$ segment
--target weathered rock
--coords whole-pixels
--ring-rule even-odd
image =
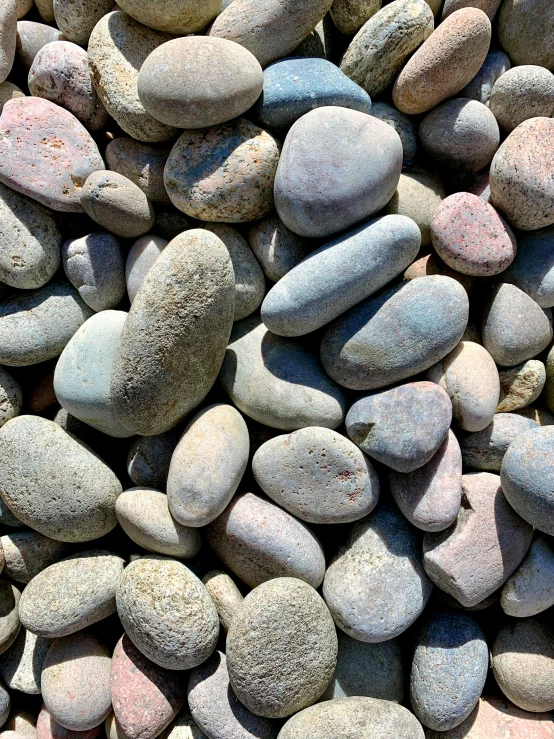
[[[222,5],[221,0],[208,0],[202,3],[195,0],[164,0],[162,7],[154,8],[148,0],[123,0],[117,5],[130,16],[146,26],[162,31],[178,35],[197,33],[206,27],[219,13]]]
[[[4,0],[0,6],[0,83],[5,81],[11,71],[14,62],[16,45],[17,22],[18,18],[17,9],[17,2],[14,0]]]
[[[536,64],[554,71],[554,52],[548,43],[550,36],[554,31],[554,8],[544,0],[531,0],[524,3],[515,3],[510,0],[502,4],[498,20],[498,34],[501,45],[516,65]],[[540,28],[536,23],[537,16],[541,18]]]
[[[381,0],[334,0],[330,13],[334,23],[340,32],[345,35],[352,36],[357,33],[370,17],[380,10]]]
[[[539,425],[534,421],[512,413],[494,414],[492,422],[484,429],[476,433],[471,434],[461,439],[462,458],[465,466],[472,469],[495,472],[500,472],[503,458],[510,444],[521,434]]]
[[[22,405],[23,398],[21,389],[19,385],[16,381],[5,368],[0,367],[0,427],[2,427],[6,422],[19,415]]]
[[[543,308],[548,308],[554,306],[554,228],[550,227],[544,229],[518,234],[518,251],[514,261],[502,276],[502,280],[515,285],[525,292]]]
[[[273,282],[277,282],[289,271],[302,261],[311,251],[310,246],[299,236],[288,229],[276,215],[273,215],[261,220],[251,227],[248,233],[248,241],[267,278]]]
[[[66,40],[65,36],[57,29],[44,23],[22,20],[17,22],[16,51],[16,62],[27,74],[36,55],[41,48],[47,44],[52,42]]]
[[[93,30],[102,17],[113,9],[113,3],[109,0],[96,0],[92,3],[81,0],[53,0],[53,8],[56,24],[68,40],[81,45],[86,46]]]
[[[18,613],[18,609],[20,598],[20,591],[6,579],[2,578],[0,581],[0,655],[7,651],[14,642],[17,637],[20,630],[20,622]]]
[[[489,104],[490,109],[502,127],[510,132],[525,120],[538,117],[551,117],[554,112],[554,75],[542,66],[530,65],[524,65],[515,67],[507,71],[495,84],[490,95]]]
[[[163,170],[172,147],[166,144],[157,145],[144,143],[131,138],[121,136],[110,142],[106,148],[105,155],[108,168],[126,177],[139,187],[152,202],[166,204],[171,202],[165,188],[163,180]]]
[[[36,725],[36,736],[29,739],[96,739],[100,734],[102,730],[102,724],[87,731],[81,731],[77,732],[66,728],[54,720],[43,704],[38,717]],[[111,712],[106,721],[113,715]],[[109,739],[117,739],[115,736]]]
[[[546,610],[554,605],[554,555],[546,539],[539,535],[533,542],[520,566],[504,585],[501,594],[501,605],[504,612],[510,616],[522,618],[534,616]]]
[[[371,105],[371,115],[386,123],[394,128],[400,137],[403,149],[403,159],[404,163],[411,162],[416,156],[418,141],[415,127],[410,117],[397,110],[394,106],[384,102],[380,101]],[[405,212],[401,214],[407,215]]]
[[[131,303],[132,303],[147,274],[163,250],[169,242],[166,239],[148,234],[135,241],[128,254],[125,267],[125,273],[128,296]]]
[[[230,576],[223,572],[216,570],[211,570],[201,579],[205,586],[216,607],[222,628],[227,632],[233,619],[241,605],[243,600],[243,596]]]
[[[109,229],[118,236],[126,238],[135,238],[142,235],[151,229],[154,222],[154,213],[153,208],[143,191],[130,180],[116,172],[104,171],[98,171],[88,176],[82,189],[80,199],[81,205],[88,216],[104,227]]]
[[[493,87],[496,82],[504,73],[510,69],[511,65],[509,57],[502,50],[496,49],[491,49],[487,55],[479,71],[473,79],[459,92],[459,97],[473,99],[485,104],[488,102]]]
[[[500,384],[500,396],[497,408],[498,413],[516,410],[524,407],[535,401],[541,393],[545,385],[546,379],[545,365],[539,360],[532,359],[515,366],[499,372]]]
[[[37,717],[32,713],[23,709],[12,711],[7,722],[3,726],[4,731],[14,731],[30,739],[35,739],[36,735],[36,731]]]
[[[420,230],[421,236],[421,246],[428,246],[431,242],[431,224],[436,211],[445,195],[445,193],[439,178],[423,172],[409,172],[401,175],[396,190],[390,201],[385,207],[384,212],[388,214],[397,214],[409,217],[416,223]]]
[[[492,22],[500,5],[501,0],[445,0],[442,12],[442,20],[443,20],[454,12],[462,8],[469,7],[473,7],[478,8],[485,12],[491,22]]]
[[[131,479],[138,487],[150,487],[160,490],[165,490],[172,455],[181,435],[179,429],[173,429],[165,433],[148,437],[138,437],[130,447],[127,459],[127,471]]]
[[[26,629],[22,628],[14,642],[9,649],[0,656],[0,674],[3,680],[10,689],[33,695],[40,694],[41,690],[41,674],[45,657],[53,640],[38,636]]]
[[[43,570],[69,554],[69,547],[64,543],[53,540],[35,531],[24,531],[5,534],[0,539],[0,544],[4,558],[4,571],[6,575],[17,582],[28,583]]]

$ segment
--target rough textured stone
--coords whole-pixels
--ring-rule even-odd
[[[543,308],[548,308],[554,306],[554,228],[550,227],[539,230],[518,234],[518,250],[515,260],[502,276],[502,280],[515,285],[525,292]]]
[[[515,366],[499,372],[500,382],[500,396],[497,408],[498,413],[516,410],[529,405],[537,399],[543,390],[546,380],[546,374],[545,365],[539,360],[532,359]]]
[[[503,48],[508,54],[515,65],[537,64],[554,72],[554,51],[548,41],[554,31],[554,7],[546,0],[528,0],[524,3],[511,0],[506,0],[502,4],[498,20],[498,37]],[[537,16],[541,18],[541,24],[536,23]]]
[[[439,533],[426,533],[424,541],[424,564],[426,572],[439,587],[466,607],[477,605],[501,586],[521,563],[531,543],[532,529],[512,508],[504,496],[499,476],[486,472],[462,475],[462,503],[456,522],[448,529]]]
[[[17,3],[13,0],[4,0],[0,6],[0,83],[4,81],[10,73],[13,65],[15,56],[17,25]]]
[[[150,487],[160,490],[165,489],[172,455],[181,435],[179,429],[173,429],[165,433],[148,437],[138,437],[130,447],[127,459],[127,471],[131,479],[138,487]]]
[[[510,69],[511,65],[509,57],[502,50],[496,49],[492,49],[487,55],[479,71],[473,79],[459,92],[459,97],[473,99],[485,104],[488,102],[493,87],[496,82],[504,73]]]
[[[498,365],[512,367],[526,360],[534,357],[546,348],[552,340],[552,315],[550,309],[543,309],[531,298],[517,287],[506,282],[492,288],[491,294],[483,316],[483,344]]]
[[[525,65],[515,67],[509,70],[497,80],[492,90],[489,101],[489,107],[501,126],[507,131],[511,131],[525,120],[538,117],[551,117],[554,112],[554,75],[543,67],[534,65]]]
[[[520,566],[504,585],[501,594],[501,605],[503,610],[507,615],[521,618],[534,616],[546,610],[554,605],[554,555],[546,539],[539,535],[533,542]]]
[[[500,5],[501,0],[445,0],[442,12],[442,20],[443,20],[454,12],[462,8],[469,7],[473,7],[478,8],[485,12],[491,22],[492,22]]]
[[[283,577],[261,584],[247,596],[231,625],[227,638],[227,664],[231,685],[240,702],[257,715],[272,718],[284,718],[316,701],[326,689],[332,677],[337,661],[337,636],[331,615],[319,594],[307,584],[294,578]]]
[[[5,368],[0,367],[0,427],[2,427],[6,422],[19,415],[22,405],[22,392],[20,386]]]
[[[101,18],[111,11],[113,7],[111,0],[94,0],[90,2],[83,0],[53,0],[53,8],[56,24],[68,40],[86,47],[92,31]]]
[[[289,431],[309,426],[338,427],[344,419],[346,402],[342,391],[326,376],[317,360],[303,344],[293,340],[275,336],[269,332],[259,318],[254,316],[237,323],[232,333],[220,374],[221,383],[233,402],[243,413],[257,421],[271,427]]]
[[[54,640],[45,657],[41,678],[42,692],[44,704],[53,719],[66,728],[75,731],[87,731],[101,724],[108,715],[111,709],[109,682],[110,662],[110,652],[91,632],[82,631],[77,633]]]
[[[323,550],[317,538],[305,525],[285,511],[269,502],[251,493],[237,494],[224,512],[206,530],[206,537],[210,546],[226,567],[252,588],[276,577],[293,577],[304,581],[315,587],[320,587],[325,571],[325,560]]]
[[[0,674],[9,689],[20,691],[26,694],[36,695],[41,693],[41,674],[45,657],[53,640],[34,635],[31,631],[22,628],[14,642],[9,649],[0,656]]]
[[[205,661],[215,649],[219,630],[219,622],[216,609],[201,581],[183,564],[172,559],[151,555],[133,561],[124,571],[117,590],[117,610],[126,633],[137,648],[154,663],[169,670],[179,670],[190,669]]]
[[[219,516],[230,503],[247,467],[250,447],[248,429],[242,415],[232,405],[216,404],[203,409],[190,421],[173,454],[167,482],[167,490],[169,509],[176,520],[185,526],[200,527],[205,526]]]
[[[421,246],[428,246],[431,242],[431,223],[436,211],[445,195],[445,193],[439,178],[428,173],[415,171],[401,174],[396,191],[389,202],[385,207],[384,212],[388,214],[397,214],[409,217],[418,225],[421,235]]]
[[[4,726],[9,715],[11,706],[11,700],[9,692],[5,689],[3,685],[0,685],[0,720],[4,729],[1,733],[3,739],[19,739],[23,734],[14,730],[9,730]]]
[[[36,736],[31,739],[95,739],[100,735],[102,728],[102,724],[87,731],[75,731],[66,728],[54,720],[43,704],[37,720],[36,729]],[[110,739],[116,739],[115,737]]]
[[[302,261],[311,251],[310,246],[299,236],[288,229],[275,214],[261,220],[251,227],[248,233],[248,241],[267,278],[273,282],[277,282],[289,271]]]
[[[467,326],[469,305],[465,289],[451,278],[442,276],[428,276],[399,285],[363,303],[333,323],[324,335],[321,345],[321,359],[326,372],[343,386],[358,390],[370,390],[389,385],[424,371],[448,354],[459,342]]]
[[[475,620],[467,614],[443,611],[431,615],[424,621],[418,634],[411,666],[410,683],[410,699],[415,714],[424,725],[434,730],[443,731],[453,728],[465,720],[476,706],[484,686],[488,671],[489,653],[483,632]]]
[[[323,595],[337,626],[350,636],[364,642],[382,642],[397,636],[407,629],[421,614],[431,594],[432,584],[425,573],[421,561],[420,546],[415,533],[393,505],[381,504],[372,515],[352,526],[327,570],[323,586]],[[390,598],[392,588],[396,597]]]
[[[80,196],[85,180],[91,172],[104,169],[104,164],[96,144],[84,126],[69,112],[48,100],[35,97],[15,98],[4,105],[0,119],[0,181],[9,187],[57,211],[81,212]]]
[[[4,104],[13,99],[20,97],[25,97],[25,93],[21,89],[11,82],[6,81],[0,84],[0,112],[1,114]]]
[[[16,51],[16,62],[27,74],[36,55],[41,48],[49,43],[57,41],[66,40],[65,36],[57,29],[44,23],[22,20],[17,22]]]
[[[117,5],[130,16],[146,26],[162,31],[178,35],[197,33],[206,27],[219,13],[221,6],[221,0],[165,0],[155,7],[147,0],[123,0]]]
[[[397,186],[402,166],[402,142],[392,127],[364,113],[339,107],[328,106],[313,110],[300,118],[290,129],[284,144],[275,179],[275,205],[280,218],[292,231],[306,237],[325,237],[343,230],[375,214],[390,200]]]
[[[36,735],[37,716],[26,710],[20,709],[18,710],[12,711],[7,722],[3,726],[4,731],[14,731],[30,739],[35,739]]]
[[[125,267],[125,273],[128,296],[131,303],[132,303],[147,274],[157,259],[169,242],[166,239],[148,234],[135,241],[128,254]]]
[[[500,472],[503,458],[509,446],[516,437],[539,425],[531,419],[510,413],[494,414],[492,422],[485,428],[479,432],[468,435],[461,439],[462,458],[465,466],[472,469],[495,472]]]
[[[119,173],[130,180],[139,187],[152,202],[166,204],[171,202],[165,188],[163,180],[163,170],[172,147],[166,144],[157,145],[144,143],[131,138],[120,136],[111,141],[106,148],[105,157],[109,169]]]
[[[17,582],[28,583],[43,570],[69,554],[69,547],[64,543],[53,540],[35,531],[24,531],[5,534],[0,539],[0,544],[4,558],[4,571],[6,575]]]
[[[341,33],[347,35],[352,36],[357,33],[367,20],[379,10],[381,5],[381,0],[334,0],[330,13],[334,23]]]
[[[118,305],[125,293],[124,264],[120,241],[110,233],[90,233],[86,236],[68,241],[63,245],[62,256],[64,270],[68,279],[78,291],[81,297],[87,305],[95,311],[105,311]]]
[[[410,163],[415,157],[417,152],[418,142],[415,126],[410,118],[396,109],[393,105],[380,101],[371,105],[371,115],[386,123],[394,128],[400,137],[403,149],[403,159],[404,163]]]
[[[13,419],[0,430],[0,487],[3,500],[22,522],[43,534],[59,541],[82,542],[101,537],[113,529],[117,522],[114,509],[116,499],[121,492],[121,484],[114,474],[97,456],[54,423],[38,416],[25,415]]]
[[[130,180],[116,172],[104,171],[98,171],[88,176],[81,191],[80,202],[87,215],[102,226],[108,229],[117,235],[126,238],[135,238],[149,231],[154,223],[154,213],[153,208],[143,191]]]
[[[422,0],[397,0],[387,5],[368,20],[353,39],[341,62],[341,69],[345,74],[362,87],[373,97],[383,92],[394,80],[408,58],[433,31],[434,25],[433,14],[428,4]]]
[[[449,430],[447,437],[428,463],[408,474],[398,472],[391,470],[388,475],[389,488],[396,503],[403,514],[414,526],[425,531],[441,531],[451,525],[457,517],[461,501],[462,457],[459,444],[454,434]]]
[[[111,385],[111,399],[117,419],[130,431],[144,435],[159,434],[173,427],[203,399],[213,384],[221,366],[232,325],[235,287],[231,259],[225,246],[216,236],[204,230],[196,229],[182,234],[170,242],[147,275],[130,309],[115,356]]]
[[[222,628],[227,632],[234,617],[241,606],[243,600],[243,596],[230,576],[223,572],[218,570],[211,570],[201,579],[205,586],[216,607],[220,622]]]

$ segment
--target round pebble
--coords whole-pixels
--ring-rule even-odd
[[[151,202],[167,204],[171,202],[164,187],[164,167],[172,147],[166,144],[152,144],[144,143],[128,137],[120,136],[111,141],[106,148],[105,157],[109,169],[119,173],[131,181],[141,189]]]
[[[499,78],[492,89],[488,106],[504,130],[511,131],[525,120],[538,117],[551,117],[554,112],[554,75],[542,66],[530,65],[525,65],[512,68]]]
[[[128,296],[131,303],[132,303],[147,274],[157,259],[169,242],[166,239],[148,234],[135,241],[128,254],[125,267],[125,276]]]
[[[500,602],[503,610],[507,615],[522,618],[532,617],[548,609],[554,605],[554,555],[546,539],[539,535],[531,545],[524,560],[516,571],[503,586]]]
[[[0,675],[9,688],[30,695],[36,695],[41,693],[41,674],[46,654],[53,640],[35,635],[30,631],[22,628],[14,642],[9,649],[0,656]]]
[[[302,261],[310,253],[310,248],[306,241],[288,229],[276,215],[272,215],[259,221],[251,227],[248,233],[248,239],[250,246],[262,268],[266,277],[273,282],[277,282],[289,271]]]
[[[525,3],[503,2],[498,19],[498,36],[503,49],[508,53],[513,63],[517,65],[535,64],[554,71],[554,51],[547,42],[554,30],[554,9],[548,0],[529,0]],[[536,23],[537,17],[541,17],[541,24]]]
[[[22,392],[18,383],[5,368],[1,367],[0,370],[0,428],[10,420],[20,414],[22,405]]]
[[[114,4],[109,0],[95,0],[91,3],[84,0],[53,0],[53,7],[55,23],[68,40],[86,47],[92,31],[100,19],[112,10]]]
[[[126,238],[135,238],[142,235],[151,229],[154,222],[154,212],[152,206],[143,192],[139,187],[122,175],[116,172],[101,171],[95,172],[88,176],[81,191],[80,202],[87,215],[102,226],[109,229],[118,236]]]
[[[68,40],[58,29],[46,24],[33,21],[22,20],[17,22],[16,49],[16,63],[27,73],[28,73],[39,50],[48,43],[65,40]]]
[[[545,385],[546,379],[545,365],[539,360],[532,359],[515,366],[499,372],[500,382],[500,396],[497,408],[498,413],[516,410],[527,406],[534,402],[540,395]]]
[[[396,214],[406,216],[413,220],[417,225],[421,234],[421,246],[428,246],[431,242],[431,224],[436,211],[445,195],[445,193],[439,178],[425,172],[408,172],[400,175],[397,188],[391,199],[385,207],[384,212],[388,214]]]
[[[78,291],[81,297],[87,305],[95,311],[105,311],[118,305],[122,299],[125,293],[124,267],[121,246],[117,238],[110,233],[99,232],[65,242],[62,251],[62,258],[64,270],[68,279]]]
[[[463,437],[460,443],[464,465],[471,469],[495,472],[500,472],[503,458],[510,444],[520,435],[538,425],[534,420],[511,413],[495,414],[490,424],[482,430]]]
[[[216,607],[220,622],[222,628],[227,632],[233,619],[240,608],[243,600],[243,596],[235,583],[229,575],[219,570],[211,570],[201,579],[205,586]]]
[[[4,573],[13,580],[23,583],[28,583],[43,570],[69,554],[69,548],[65,543],[54,540],[35,531],[20,531],[4,534],[0,539],[0,544],[4,557]]]
[[[396,109],[393,105],[380,101],[371,105],[371,115],[386,123],[394,128],[400,137],[403,149],[403,159],[404,163],[411,162],[415,157],[417,152],[418,140],[415,126],[410,118]],[[399,186],[402,179],[401,175]]]
[[[123,0],[117,5],[130,16],[146,26],[169,33],[179,35],[195,33],[204,29],[218,14],[221,4],[221,0],[174,0],[164,0],[162,5],[155,7],[147,0]]]
[[[543,308],[549,308],[554,306],[554,228],[550,227],[544,229],[523,233],[518,233],[518,250],[515,260],[502,276],[503,281],[508,282],[517,286],[531,297]]]

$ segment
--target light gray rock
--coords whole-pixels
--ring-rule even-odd
[[[86,47],[92,31],[101,18],[113,9],[113,3],[108,0],[95,0],[91,3],[84,0],[53,0],[53,8],[56,24],[68,40]]]
[[[148,27],[179,35],[194,33],[203,30],[218,13],[222,5],[221,0],[206,0],[199,2],[195,0],[183,2],[182,0],[164,0],[163,8],[155,7],[147,0],[123,0],[119,6],[129,15]]]
[[[109,233],[100,232],[67,241],[63,245],[62,255],[64,271],[68,279],[77,290],[86,304],[95,311],[103,311],[114,308],[119,304],[125,293],[124,265],[120,242],[116,237]]]
[[[127,471],[132,481],[139,487],[150,487],[160,490],[165,490],[172,455],[181,435],[179,429],[173,429],[162,434],[148,437],[138,437],[130,447],[127,459]]]
[[[524,559],[519,567],[503,586],[500,602],[503,610],[509,616],[524,618],[534,616],[546,610],[554,605],[554,555],[546,539],[539,535],[531,545]]]
[[[313,252],[302,262],[286,274],[266,295],[261,308],[261,316],[264,323],[271,332],[283,336],[298,336],[317,330],[377,291],[406,269],[416,257],[421,243],[420,231],[416,223],[407,217],[399,215],[381,216],[348,232]]]
[[[225,245],[214,235],[204,230],[196,229],[181,234],[170,242],[148,273],[134,300],[124,326],[115,356],[111,384],[111,400],[117,418],[129,431],[143,435],[154,435],[169,430],[202,401],[212,386],[221,367],[232,326],[235,290],[232,263]]]
[[[227,664],[231,685],[240,702],[257,715],[272,718],[281,718],[289,716],[316,701],[324,692],[332,678],[337,660],[337,636],[331,615],[320,595],[309,585],[294,578],[281,577],[259,585],[246,598],[231,625],[227,638]]]
[[[106,148],[105,157],[109,169],[115,171],[129,179],[143,191],[151,202],[167,204],[171,202],[164,187],[163,174],[164,167],[171,150],[171,145],[158,145],[144,143],[128,137],[120,136],[111,141]]]
[[[17,25],[17,2],[14,0],[3,0],[0,6],[0,83],[5,81],[11,71],[14,61],[15,56]]]
[[[201,544],[200,534],[196,530],[183,526],[171,516],[166,495],[156,489],[136,487],[125,490],[116,502],[116,514],[120,525],[132,541],[148,551],[172,557],[185,559],[195,556],[199,551]]]
[[[97,456],[54,423],[38,416],[23,415],[13,419],[0,429],[0,485],[2,498],[19,520],[37,531],[58,541],[81,542],[98,538],[106,534],[116,526],[115,501],[121,492],[121,484],[113,472]]]
[[[0,367],[0,427],[20,413],[23,400],[21,388],[17,382],[4,367]]]
[[[7,651],[14,642],[18,635],[21,627],[18,613],[18,609],[20,600],[20,591],[6,579],[2,578],[0,581],[0,655]]]
[[[118,236],[126,238],[137,238],[150,230],[154,223],[154,210],[143,191],[129,179],[116,172],[102,170],[93,173],[88,176],[81,191],[80,200],[81,205],[89,217]]]
[[[255,223],[248,232],[248,241],[267,278],[273,282],[277,282],[289,271],[300,263],[311,251],[310,246],[299,236],[288,229],[277,215],[271,215]]]
[[[460,443],[464,465],[470,469],[496,472],[500,472],[503,458],[509,446],[517,437],[530,429],[538,427],[538,425],[534,420],[511,413],[494,414],[492,422],[482,431],[465,436],[460,439]]]
[[[41,674],[45,657],[53,640],[38,636],[27,630],[22,628],[12,646],[0,656],[0,674],[8,688],[32,695],[41,694]]]
[[[542,66],[529,64],[514,67],[506,72],[494,85],[489,100],[490,109],[504,130],[511,131],[526,119],[538,117],[551,117],[554,112],[554,75]]]
[[[371,463],[358,447],[342,435],[329,429],[318,427],[307,427],[287,435],[277,436],[261,445],[256,451],[252,460],[252,470],[257,483],[272,500],[298,518],[309,523],[322,524],[348,523],[362,518],[371,512],[377,503],[379,494],[379,480]]]
[[[139,238],[133,245],[128,254],[125,267],[125,275],[128,295],[131,303],[132,303],[147,274],[169,242],[167,240],[157,236],[148,234]]]
[[[16,62],[27,74],[38,51],[46,44],[67,39],[58,29],[46,24],[33,21],[21,20],[17,22],[16,51]]]
[[[381,504],[372,515],[352,526],[327,570],[323,586],[323,595],[337,625],[350,636],[361,641],[374,643],[388,640],[397,636],[407,629],[421,614],[431,594],[432,584],[425,573],[421,561],[420,547],[414,532],[395,507],[389,504]]]
[[[386,123],[394,128],[398,134],[401,140],[403,149],[403,162],[410,162],[415,158],[417,151],[417,133],[415,127],[410,118],[410,117],[399,111],[391,104],[380,101],[371,105],[371,115]]]
[[[215,649],[219,631],[219,621],[215,606],[201,581],[183,564],[168,558],[153,555],[149,555],[134,561],[125,569],[117,590],[117,610],[126,633],[138,649],[154,663],[171,670],[191,669],[205,661]]]
[[[234,617],[242,604],[243,596],[239,590],[235,583],[229,575],[219,570],[211,570],[201,579],[205,586],[216,607],[222,628],[227,632]]]
[[[554,53],[547,40],[554,29],[554,8],[544,0],[530,0],[524,3],[503,2],[501,8],[498,19],[498,35],[502,47],[516,65],[537,64],[550,70],[554,70]],[[540,15],[542,22],[538,27],[535,21]]]
[[[70,551],[67,544],[53,540],[35,531],[22,531],[5,534],[0,539],[0,544],[4,557],[4,571],[6,575],[17,582],[28,583],[40,572],[64,557],[69,555]]]
[[[273,578],[292,577],[305,581],[314,587],[319,587],[325,574],[325,559],[322,547],[315,535],[302,523],[285,511],[269,502],[249,492],[235,496],[227,508],[205,531],[209,545],[226,567],[252,588]]]
[[[53,281],[35,291],[14,293],[0,303],[0,364],[11,366],[25,366],[39,363],[58,356],[81,325],[92,315],[93,311],[84,303],[75,289],[68,282]]]
[[[489,52],[476,76],[459,92],[459,97],[473,99],[484,104],[488,103],[493,86],[500,77],[510,69],[511,65],[510,59],[506,53],[499,49],[494,49]]]
[[[340,388],[326,376],[315,356],[300,342],[271,334],[258,317],[254,316],[237,323],[233,329],[220,374],[220,381],[233,402],[243,413],[257,421],[271,427],[289,431],[307,426],[338,427],[344,419],[346,401]]]
[[[33,289],[40,288],[48,282],[59,268],[62,237],[54,216],[47,208],[0,183],[0,281],[17,289]]]
[[[515,366],[499,372],[500,384],[500,396],[497,408],[498,413],[521,409],[533,403],[540,395],[545,385],[547,376],[545,364],[539,360],[532,359]]]

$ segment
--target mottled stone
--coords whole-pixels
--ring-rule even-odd
[[[520,566],[504,585],[501,594],[501,605],[503,610],[507,615],[521,618],[534,616],[548,609],[554,605],[554,555],[546,539],[539,535],[533,542]]]
[[[78,291],[84,302],[95,311],[105,311],[118,305],[125,293],[124,264],[120,241],[110,233],[98,232],[65,242],[62,251],[63,266],[67,278]]]
[[[510,132],[525,120],[538,117],[551,117],[554,112],[554,75],[542,66],[530,65],[524,65],[515,67],[507,71],[495,84],[490,95],[489,104],[490,109],[502,127]]]
[[[152,202],[161,203],[171,203],[163,182],[163,175],[164,167],[172,147],[164,144],[157,145],[144,143],[128,137],[120,136],[111,141],[106,148],[105,157],[109,169],[119,173],[130,180],[139,187]]]
[[[65,36],[57,29],[44,23],[22,20],[17,22],[16,53],[16,62],[27,74],[36,55],[41,48],[47,44],[52,42],[66,40]]]
[[[182,433],[176,428],[162,434],[146,437],[138,437],[130,447],[127,459],[127,471],[131,479],[138,487],[150,487],[160,490],[165,489],[172,455]]]
[[[515,366],[499,372],[500,384],[500,395],[497,413],[512,411],[522,408],[531,404],[539,397],[545,385],[546,379],[545,365],[539,360],[532,359]]]
[[[275,179],[275,205],[280,218],[292,231],[306,237],[326,237],[343,230],[375,214],[390,200],[397,186],[402,166],[402,142],[392,127],[364,113],[339,107],[328,106],[313,110],[303,116],[292,126],[285,140]]]
[[[220,622],[222,628],[227,632],[233,619],[240,608],[243,600],[243,597],[236,584],[228,574],[218,570],[211,570],[201,579],[205,586],[216,607]]]
[[[299,236],[288,229],[276,214],[261,220],[251,227],[248,233],[248,241],[267,278],[273,282],[277,282],[289,271],[302,261],[311,251],[310,246]]]
[[[386,123],[394,128],[400,137],[403,149],[403,159],[404,163],[409,163],[416,157],[418,143],[416,130],[414,124],[410,118],[396,109],[393,105],[380,101],[371,105],[371,115]]]
[[[518,250],[515,260],[502,276],[502,280],[515,285],[525,292],[543,308],[549,308],[554,306],[554,227],[550,227],[530,232],[518,232]]]
[[[364,642],[382,642],[397,636],[406,630],[421,614],[431,594],[432,584],[425,573],[421,562],[420,545],[414,532],[395,507],[382,503],[371,516],[352,525],[338,551],[327,570],[323,586],[323,595],[337,626],[350,636]]]
[[[85,46],[88,42],[92,31],[101,18],[113,9],[113,2],[109,0],[96,0],[92,2],[85,0],[53,0],[53,8],[56,25],[69,41]]]
[[[17,382],[4,367],[0,367],[0,428],[7,422],[20,414],[23,400],[21,388]]]
[[[381,0],[334,0],[330,13],[334,23],[340,32],[345,35],[352,36],[357,33],[367,20],[379,10],[381,6]]]
[[[35,635],[30,631],[22,628],[14,642],[9,649],[0,656],[0,674],[8,688],[32,695],[41,694],[41,674],[45,657],[53,640]]]
[[[463,474],[462,481],[462,503],[456,522],[448,529],[439,533],[429,533],[425,535],[423,560],[426,572],[435,584],[466,607],[477,605],[501,586],[515,570],[523,559],[531,542],[532,528],[513,509],[504,496],[499,476],[486,472]]]
[[[130,180],[116,172],[106,171],[94,172],[88,176],[81,191],[80,202],[83,209],[92,219],[118,236],[126,238],[137,238],[150,230],[154,223],[154,210],[143,191]]]
[[[0,539],[0,544],[4,558],[4,571],[6,575],[17,582],[28,583],[43,570],[69,554],[69,547],[64,543],[56,541],[35,531],[24,531],[5,534]]]
[[[384,213],[391,214],[397,214],[409,217],[417,224],[421,234],[421,246],[428,246],[431,242],[431,224],[436,211],[445,195],[440,179],[436,176],[423,172],[416,171],[401,174],[396,191],[384,209]]]
[[[461,438],[460,443],[464,465],[471,469],[495,472],[500,472],[503,458],[510,444],[521,434],[538,425],[534,420],[511,413],[495,414],[490,424],[484,429]]]
[[[496,82],[504,73],[510,69],[511,65],[509,57],[502,50],[496,49],[492,49],[487,55],[479,71],[473,79],[459,92],[459,97],[473,99],[485,104],[488,102],[493,87]]]
[[[554,7],[546,0],[528,0],[524,2],[514,2],[514,0],[506,0],[502,4],[498,20],[498,36],[503,49],[508,53],[513,63],[517,65],[537,64],[554,72],[554,50],[548,41],[554,32]],[[536,20],[541,17],[541,23],[537,25]]]

